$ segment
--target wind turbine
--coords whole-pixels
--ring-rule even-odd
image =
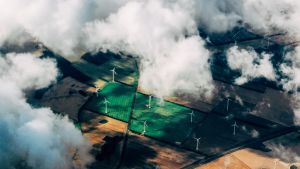
[[[190,114],[190,120],[192,124],[193,122],[193,116],[195,116],[194,111],[190,112],[192,113],[187,113]]]
[[[196,151],[200,150],[199,149],[199,145],[201,137],[197,138],[193,138],[196,140]]]
[[[98,91],[99,93],[100,89],[99,87],[96,87],[96,96],[97,98],[99,96]]]
[[[236,120],[232,126],[233,128],[233,135],[236,135],[236,129],[238,126],[236,122]]]
[[[229,110],[229,104],[230,100],[231,99],[227,98],[226,109],[227,113]]]
[[[117,74],[115,70],[115,66],[112,70],[110,70],[112,73],[112,82],[115,82],[115,75]]]
[[[266,33],[263,37],[264,40],[267,40],[267,49],[269,49],[270,43],[270,37],[268,37],[269,35],[269,31],[267,32]]]
[[[150,95],[149,95],[147,108],[148,107],[150,110],[151,106],[152,96]]]
[[[270,43],[270,37],[267,37],[267,49],[269,49]],[[268,36],[267,34],[266,36]]]
[[[296,98],[298,95],[298,85],[299,84],[295,83],[295,92]]]
[[[142,135],[144,135],[146,131],[146,127],[148,127],[147,122],[145,119],[143,126],[143,130]]]
[[[207,43],[212,44],[213,44],[210,39],[208,35],[205,40]]]
[[[110,102],[105,98],[104,97],[104,102],[103,102],[105,105],[105,112],[107,115],[108,111],[108,104],[110,104]]]
[[[279,159],[275,159],[274,161],[274,165],[273,169],[276,169],[277,168],[278,160]]]
[[[236,32],[232,37],[235,43],[234,44],[236,47],[237,45],[237,41],[239,41],[235,38],[240,36],[237,35],[242,31],[240,30]]]

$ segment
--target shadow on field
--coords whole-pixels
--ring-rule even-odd
[[[133,135],[130,135],[127,143],[125,152],[124,159],[122,159],[123,163],[121,168],[124,169],[134,168],[137,169],[150,169],[155,168],[155,163],[153,163],[149,162],[149,161],[157,156],[157,152],[150,147],[144,144],[144,142],[137,137]]]
[[[85,83],[89,83],[93,80],[91,78],[85,75],[72,66],[72,63],[63,57],[58,55],[48,49],[43,52],[43,56],[40,57],[45,58],[51,58],[55,60],[59,69],[60,73],[62,73],[62,77],[61,78],[68,76],[72,77],[80,82]]]

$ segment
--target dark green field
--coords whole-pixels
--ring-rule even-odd
[[[138,74],[136,66],[135,60],[131,58],[126,58],[128,59],[111,59],[100,65],[98,65],[94,64],[82,59],[74,63],[73,66],[77,69],[82,72],[86,75],[95,80],[99,79],[103,79],[107,81],[112,81],[112,69],[115,68],[116,73],[115,77],[115,81],[121,82],[130,85],[136,85],[138,80]]]

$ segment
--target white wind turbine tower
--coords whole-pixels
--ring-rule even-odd
[[[146,132],[146,127],[148,127],[147,122],[145,119],[143,126],[143,130],[142,134],[143,136]]]
[[[199,149],[199,145],[201,137],[197,138],[193,138],[196,140],[196,151],[200,150]]]
[[[192,113],[187,113],[190,114],[190,120],[192,124],[193,122],[193,116],[195,116],[194,111],[190,112]]]
[[[148,98],[148,104],[147,106],[150,110],[151,106],[152,96],[150,94]]]
[[[295,95],[297,98],[298,94],[298,85],[299,84],[295,83]]]
[[[270,37],[267,37],[267,49],[269,49],[270,43]]]
[[[274,165],[273,169],[276,169],[277,168],[278,160],[279,159],[275,159],[274,161]]]
[[[270,35],[268,31],[263,37],[264,40],[267,40],[267,49],[269,49],[270,43],[270,37],[267,37]]]
[[[238,126],[236,122],[236,120],[232,126],[233,128],[233,135],[236,135],[236,129]]]
[[[117,74],[115,70],[115,66],[112,70],[110,70],[112,73],[112,82],[115,82],[115,75]]]
[[[207,36],[205,39],[206,42],[211,43],[210,38]]]
[[[98,91],[99,93],[100,89],[99,87],[96,87],[96,94],[95,92],[96,96],[97,98],[99,96]]]
[[[238,35],[241,31],[240,29],[239,31],[235,33],[232,37],[233,38],[235,43],[234,42],[235,46],[237,46],[237,42],[236,37],[240,37]]]
[[[104,102],[103,102],[105,105],[105,112],[107,115],[108,111],[108,104],[110,104],[110,102],[105,98],[104,97]]]
[[[227,98],[226,109],[227,113],[229,110],[229,104],[230,100],[231,99]]]

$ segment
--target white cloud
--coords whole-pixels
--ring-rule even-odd
[[[96,49],[103,50],[111,50],[117,52],[121,52],[133,55],[139,57],[141,62],[140,69],[140,85],[144,88],[153,92],[159,96],[168,96],[178,92],[193,94],[197,95],[197,97],[202,96],[208,97],[213,89],[213,85],[207,85],[212,83],[208,62],[209,52],[204,47],[204,42],[198,35],[197,26],[190,13],[185,6],[180,6],[179,3],[168,3],[161,1],[156,0],[152,1],[133,1],[120,8],[118,12],[109,16],[106,20],[100,20],[88,25],[85,32],[88,36],[87,46],[92,50]]]
[[[236,26],[239,25],[239,21],[243,20],[242,19],[241,11],[243,6],[243,0],[208,0],[210,1],[204,0],[193,0],[194,5],[193,10],[195,14],[195,18],[200,28],[205,29],[205,30],[211,32],[225,32],[230,30]]]
[[[58,72],[53,61],[48,59],[40,59],[28,54],[16,54],[12,53],[5,56],[0,57],[0,81],[1,85],[0,92],[0,130],[1,134],[0,141],[0,158],[1,168],[14,168],[17,163],[26,162],[28,166],[35,168],[53,169],[66,168],[71,168],[73,155],[69,150],[77,148],[83,164],[90,162],[92,158],[88,154],[89,146],[81,134],[67,118],[55,115],[49,108],[34,108],[27,103],[24,94],[24,90],[35,89],[46,87],[55,81]]]
[[[231,69],[240,71],[241,72],[241,76],[236,79],[235,78],[235,83],[240,85],[248,82],[256,78],[263,77],[270,80],[275,80],[276,75],[275,74],[273,66],[270,60],[272,56],[272,55],[264,53],[260,55],[253,50],[240,49],[236,46],[235,46],[228,49],[227,54],[227,60],[228,64]]]
[[[40,59],[35,57],[28,53],[22,54],[10,53],[3,57],[0,58],[0,76],[7,81],[12,81],[16,84],[18,88],[23,89],[38,89],[46,87],[50,84],[56,81],[56,77],[58,73],[57,71],[56,64],[53,60],[47,59]]]
[[[82,36],[82,29],[86,23],[97,18],[103,18],[107,16],[112,12],[116,10],[127,1],[123,0],[93,0],[89,1],[79,0],[66,0],[62,1],[58,0],[31,0],[27,1],[13,0],[10,1],[0,0],[0,8],[1,12],[0,21],[1,25],[0,32],[0,45],[7,41],[12,41],[15,43],[19,42],[20,37],[24,37],[25,34],[29,34],[45,44],[48,47],[58,53],[68,57],[78,57],[78,52],[81,48]]]

